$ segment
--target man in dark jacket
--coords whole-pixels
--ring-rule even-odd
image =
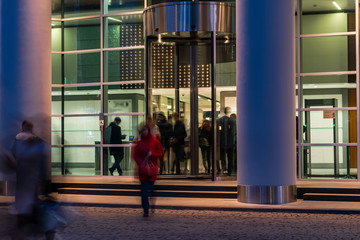
[[[172,126],[171,124],[167,122],[166,118],[163,112],[160,112],[159,111],[156,125],[158,126],[160,132],[161,140],[161,144],[163,148],[164,154],[163,156],[166,154],[168,155],[170,147],[170,139],[172,135]],[[164,169],[164,158],[165,157],[161,157],[160,162],[160,174],[162,174]]]
[[[125,139],[126,135],[122,135],[120,126],[121,121],[120,117],[116,117],[112,123],[110,124],[111,130],[110,144],[122,144],[122,139]],[[113,165],[109,170],[111,175],[113,175],[114,170],[117,169],[120,177],[122,174],[122,170],[120,167],[120,163],[124,157],[124,151],[123,147],[110,147],[110,155],[114,156],[115,161]]]
[[[228,176],[230,176],[232,172],[233,154],[235,146],[235,141],[236,123],[234,119],[230,117],[229,116],[231,112],[231,108],[230,107],[226,107],[224,111],[225,115],[219,119],[219,126],[220,148],[220,157],[222,169],[223,173],[224,172],[226,168],[226,155],[227,157],[227,172]],[[220,172],[219,167],[218,168],[218,172]]]
[[[175,122],[173,136],[172,142],[173,144],[173,148],[175,155],[175,159],[172,168],[172,172],[174,172],[174,168],[176,164],[176,174],[180,174],[180,162],[184,160],[185,156],[184,147],[185,142],[184,140],[187,136],[184,123],[180,120],[179,115],[176,111],[173,115]]]

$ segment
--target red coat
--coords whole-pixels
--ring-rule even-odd
[[[157,179],[158,165],[158,159],[163,156],[163,151],[162,146],[160,142],[156,137],[150,135],[147,137],[143,138],[139,141],[138,141],[136,145],[133,149],[133,160],[137,163],[138,169],[138,174],[140,181],[154,181]],[[146,157],[150,151],[152,153],[146,162]]]

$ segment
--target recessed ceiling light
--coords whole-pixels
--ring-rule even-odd
[[[123,21],[115,18],[110,17],[107,19],[119,22],[121,22]]]
[[[332,4],[336,6],[338,10],[341,10],[341,8],[335,1],[331,2],[334,3]]]

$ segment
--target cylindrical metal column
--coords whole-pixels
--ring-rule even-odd
[[[237,54],[237,98],[238,126],[237,143],[238,151],[237,155],[238,167],[238,201],[247,203],[278,204],[296,201],[296,169],[295,165],[296,151],[295,119],[295,26],[294,1],[284,0],[243,0],[236,2]]]
[[[1,132],[0,139],[0,143],[3,148],[9,149],[17,133],[21,131],[21,122],[28,119],[34,123],[35,134],[39,136],[50,143],[51,137],[51,25],[51,1],[35,0],[30,1],[26,0],[18,0],[16,1],[1,1],[0,6],[1,10],[0,31],[1,41],[0,90],[0,126]]]

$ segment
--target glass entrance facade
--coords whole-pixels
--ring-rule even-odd
[[[133,175],[133,165],[130,152],[132,141],[137,135],[137,128],[144,120],[148,112],[156,122],[160,112],[174,127],[173,113],[178,112],[186,130],[183,158],[180,164],[180,173],[186,176],[195,175],[210,177],[213,170],[226,176],[231,168],[231,175],[236,177],[236,148],[228,147],[224,150],[221,146],[221,118],[226,114],[236,119],[236,82],[235,40],[233,36],[218,38],[216,46],[216,87],[212,80],[211,43],[209,33],[185,32],[179,37],[168,35],[152,39],[145,45],[143,11],[149,5],[174,1],[109,0],[81,1],[70,1],[52,0],[52,170],[52,174],[103,176],[111,174],[108,170],[115,161],[114,155],[110,154],[109,147],[120,147],[124,149],[124,157],[120,164],[125,176]],[[296,36],[296,77],[290,81],[296,81],[297,163],[298,179],[358,179],[357,163],[360,156],[358,147],[360,134],[358,130],[359,98],[359,51],[358,0],[334,1],[296,0],[296,8],[294,12]],[[120,144],[110,141],[108,125],[120,116],[122,134],[126,135]],[[165,156],[162,174],[172,174],[175,157],[173,144],[169,135],[169,150]],[[214,142],[202,139],[202,128],[208,126],[217,133]],[[145,80],[147,67],[149,67],[148,86]],[[146,50],[149,54],[149,61],[146,61]],[[232,137],[235,143],[236,133]]]
[[[104,1],[100,0],[90,1],[61,1],[53,0],[52,19],[52,151],[52,174],[81,175],[110,175],[109,169],[115,161],[115,155],[110,154],[109,147],[123,149],[124,156],[121,162],[122,174],[126,176],[133,175],[134,168],[130,153],[131,141],[137,134],[137,126],[144,121],[145,110],[144,49],[142,12],[144,8],[144,1]],[[118,116],[121,120],[120,125],[123,137],[122,142],[112,142],[110,138],[111,131],[108,127]]]
[[[306,179],[325,178],[335,179],[342,178],[350,179],[357,178],[358,144],[359,136],[357,132],[359,103],[358,84],[359,79],[358,72],[359,67],[358,54],[358,16],[357,1],[329,1],[301,0],[297,2],[296,16],[297,74],[296,78],[297,84],[297,137],[298,177]]]

